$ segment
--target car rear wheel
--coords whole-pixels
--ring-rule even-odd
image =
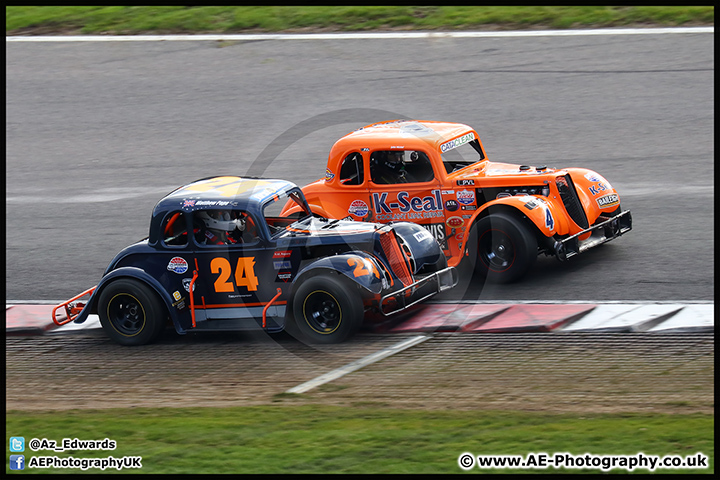
[[[101,293],[98,302],[98,313],[102,326],[110,338],[120,344],[130,346],[144,345],[155,341],[161,334],[166,324],[167,318],[167,310],[155,292],[141,282],[130,279],[118,279],[106,286]]]
[[[342,342],[354,334],[360,327],[364,314],[363,305],[359,293],[340,277],[335,278],[327,275],[313,277],[302,283],[294,295],[293,302],[294,329],[305,339],[312,343],[321,343],[325,344]]]
[[[475,271],[489,281],[495,283],[508,283],[518,280],[526,274],[534,263],[537,257],[537,239],[525,224],[519,219],[511,215],[503,213],[495,213],[480,219],[472,228],[470,236],[470,247],[475,249]]]

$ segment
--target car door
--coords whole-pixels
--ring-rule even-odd
[[[198,276],[195,282],[195,307],[197,311],[204,311],[206,320],[232,319],[237,320],[247,319],[250,326],[261,319],[265,305],[275,297],[276,293],[275,283],[278,275],[273,262],[274,251],[255,229],[255,234],[250,233],[251,228],[256,228],[258,220],[245,212],[240,212],[246,219],[246,230],[232,237],[228,231],[224,236],[217,234],[223,230],[211,232],[218,240],[209,236],[206,232],[195,232],[195,259],[197,263]],[[210,237],[211,241],[203,240]]]
[[[419,224],[428,229],[445,251],[447,247],[445,221],[441,185],[427,154],[423,151],[409,150],[376,150],[371,153],[369,162],[370,168],[370,185],[371,221],[386,223],[392,221],[407,221]]]
[[[369,221],[371,213],[369,205],[369,197],[367,157],[367,153],[356,149],[347,153],[342,160],[337,176],[337,181],[332,183],[335,187],[330,194],[322,198],[322,205],[330,218],[338,218],[359,221]],[[326,179],[332,180],[336,173],[327,170]]]

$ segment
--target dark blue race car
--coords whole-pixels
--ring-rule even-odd
[[[97,314],[106,333],[122,345],[140,345],[154,341],[170,322],[177,332],[263,329],[271,333],[287,328],[310,342],[329,343],[341,342],[356,332],[369,312],[390,316],[457,284],[457,272],[448,265],[439,245],[425,228],[411,223],[378,224],[328,219],[312,214],[300,188],[288,181],[226,176],[202,179],[176,189],[158,202],[153,211],[148,237],[122,250],[111,262],[98,285],[55,307],[52,320],[59,325],[84,322],[90,314]],[[300,209],[288,218],[279,215],[290,206]],[[90,294],[86,303],[78,301]]]

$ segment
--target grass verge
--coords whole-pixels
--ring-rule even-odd
[[[103,33],[118,34],[223,33],[299,31],[315,30],[334,31],[359,31],[397,29],[443,30],[466,29],[587,28],[634,26],[665,26],[714,25],[714,6],[708,6],[298,6],[212,6],[208,7],[192,6],[6,6],[6,34],[94,34]]]
[[[670,455],[689,456],[700,452],[709,457],[709,468],[689,470],[655,470],[659,472],[710,473],[714,471],[714,415],[591,414],[583,415],[479,411],[434,411],[338,407],[314,405],[293,406],[273,405],[217,409],[205,408],[128,409],[51,412],[6,412],[7,436],[24,436],[28,445],[32,438],[95,440],[111,439],[118,443],[114,451],[25,451],[26,463],[34,456],[46,455],[61,457],[90,458],[142,456],[142,469],[138,473],[460,473],[458,456],[466,451],[476,455],[525,455],[538,452],[604,455]],[[506,470],[476,469],[476,473],[508,473],[539,472],[532,469]],[[75,473],[71,470],[26,469],[26,473]],[[603,473],[598,469],[567,469],[571,473]],[[636,473],[649,473],[639,468]],[[94,468],[86,473],[98,473]]]

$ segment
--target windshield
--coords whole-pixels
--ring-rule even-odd
[[[441,155],[447,174],[467,166],[485,159],[482,149],[479,144],[478,139],[473,140],[468,142],[447,150],[443,153]]]
[[[299,191],[290,191],[276,196],[264,206],[263,215],[270,232],[273,237],[283,231],[294,223],[303,221],[312,217],[312,215],[302,195]],[[288,211],[293,212],[285,216],[281,216],[282,211]]]

